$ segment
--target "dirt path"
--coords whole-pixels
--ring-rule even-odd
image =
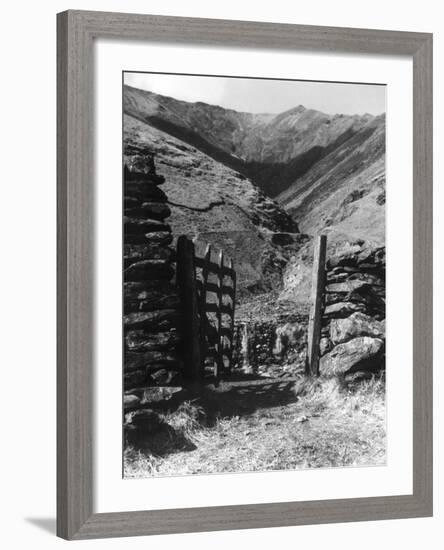
[[[183,403],[176,411],[162,415],[163,428],[151,436],[139,448],[130,448],[125,454],[125,477],[142,477],[156,475],[179,475],[201,473],[219,473],[327,467],[377,465],[384,464],[386,455],[385,428],[385,393],[383,380],[378,380],[362,383],[356,388],[345,388],[335,379],[311,382],[292,380],[261,379],[230,382],[223,382],[219,387],[209,386],[193,401]]]

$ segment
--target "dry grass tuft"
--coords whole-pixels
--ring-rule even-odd
[[[336,378],[312,380],[303,378],[292,386],[292,398],[280,405],[254,407],[244,401],[237,415],[235,406],[228,414],[215,414],[215,403],[203,398],[183,403],[178,409],[160,416],[169,430],[168,434],[152,434],[144,446],[138,449],[131,447],[126,449],[124,457],[125,478],[203,473],[251,472],[255,471],[354,466],[384,465],[386,457],[385,388],[384,378],[376,378],[351,386]],[[161,447],[162,452],[155,452],[155,440],[163,437]],[[241,393],[244,400],[257,398],[256,394]],[[232,390],[228,385],[224,399],[230,399]]]

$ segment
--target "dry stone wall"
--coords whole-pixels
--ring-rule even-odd
[[[370,376],[385,369],[385,247],[371,247],[363,243],[355,244],[348,249],[342,249],[328,258],[320,350],[320,376],[344,376],[348,379]],[[306,370],[308,317],[299,304],[289,303],[285,308],[282,303],[276,302],[267,306],[267,316],[259,308],[246,315],[240,310],[236,319],[233,357],[235,369],[262,375],[282,377],[298,375]]]
[[[336,375],[350,377],[367,376],[385,369],[385,247],[371,248],[363,244],[345,253],[329,258],[327,262],[327,279],[321,343],[320,373],[327,376]]]
[[[166,196],[161,187],[165,179],[156,173],[152,157],[136,155],[125,158],[127,163],[124,172],[124,216],[123,249],[124,269],[123,275],[124,297],[124,410],[131,413],[129,420],[136,424],[138,415],[149,414],[144,408],[157,399],[163,399],[182,385],[183,363],[181,357],[181,317],[180,303],[174,279],[175,269],[175,252],[171,246],[172,240],[171,229],[166,220],[170,214]]]
[[[182,324],[183,320],[180,301],[175,281],[175,252],[172,246],[173,236],[167,221],[170,213],[166,195],[162,189],[164,178],[156,173],[153,157],[138,153],[126,155],[124,178],[124,406],[130,423],[136,423],[149,413],[150,406],[157,401],[162,401],[181,391],[184,385]],[[325,376],[375,372],[385,367],[385,247],[367,248],[363,245],[330,257],[327,263],[327,276],[321,345],[320,373]],[[286,307],[274,302],[265,306],[261,303],[257,313],[248,309],[248,315],[237,314],[234,338],[233,368],[261,375],[276,376],[293,376],[305,371],[308,318],[306,312],[298,311],[294,303]]]
[[[274,314],[262,315],[251,313],[247,316],[240,313],[237,317],[235,325],[233,347],[233,369],[248,373],[274,377],[291,377],[304,372],[307,350],[307,336],[308,314],[299,311],[294,305],[287,308],[280,304],[276,304]]]

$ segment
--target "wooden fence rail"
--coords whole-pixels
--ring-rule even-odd
[[[232,259],[227,259],[222,250],[216,251],[208,244],[203,255],[199,255],[193,242],[187,236],[182,236],[178,239],[177,250],[177,280],[181,293],[184,309],[184,328],[186,339],[185,368],[188,377],[196,380],[204,377],[206,373],[206,364],[217,378],[231,371],[233,351],[234,316],[235,307],[236,277]]]

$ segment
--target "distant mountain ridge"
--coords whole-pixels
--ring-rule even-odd
[[[312,236],[322,233],[328,234],[329,254],[364,242],[371,250],[385,245],[385,115],[328,115],[299,105],[280,114],[255,114],[235,111],[200,102],[191,103],[126,86],[124,90],[124,149],[126,163],[146,152],[154,155],[157,169],[166,179],[165,186],[172,212],[171,223],[174,235],[186,234],[224,249],[234,259],[239,271],[240,288],[249,293],[284,287],[282,296],[300,300],[308,299],[311,280]]]
[[[128,86],[124,88],[124,112],[167,133],[192,145],[214,159],[239,172],[250,179],[272,198],[283,192],[302,176],[316,163],[352,137],[375,119],[374,115],[329,115],[300,105],[279,114],[257,114],[240,112],[200,102],[190,103]]]

